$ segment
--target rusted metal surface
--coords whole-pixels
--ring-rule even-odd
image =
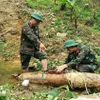
[[[19,80],[23,80],[27,79],[31,81],[30,82],[38,84],[47,84],[55,86],[68,85],[71,87],[76,88],[80,88],[93,87],[100,88],[100,74],[89,73],[85,73],[73,72],[69,73],[55,74],[46,73],[36,72],[31,72],[27,73],[24,73],[19,76],[18,77]]]

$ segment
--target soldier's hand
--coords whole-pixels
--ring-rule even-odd
[[[56,71],[57,73],[61,73],[64,69],[68,67],[67,64],[66,64],[56,67]]]
[[[45,44],[40,43],[40,50],[41,52],[45,52],[46,48],[44,45]]]

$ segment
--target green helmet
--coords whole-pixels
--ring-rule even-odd
[[[36,12],[35,12],[30,16],[33,18],[41,22],[42,22],[42,17],[40,13]]]
[[[79,44],[72,40],[67,40],[64,44],[64,48],[69,48],[70,47],[77,46]]]

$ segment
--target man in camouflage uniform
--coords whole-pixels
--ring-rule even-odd
[[[31,17],[30,21],[25,23],[22,28],[21,39],[20,53],[21,61],[21,65],[24,72],[28,71],[28,67],[31,57],[34,57],[40,60],[41,62],[43,71],[46,71],[47,69],[47,62],[45,54],[43,53],[45,50],[46,49],[44,45],[41,43],[39,34],[39,30],[38,26],[41,21],[42,23],[42,18],[40,14],[36,12],[32,14]]]
[[[72,40],[68,40],[64,43],[64,47],[67,48],[67,49],[69,53],[69,54],[65,61],[65,64],[57,67],[57,69],[56,69],[58,73],[62,72],[64,69],[68,68],[68,67],[76,70],[80,72],[94,72],[97,68],[98,62],[97,64],[96,58],[92,51],[90,50],[88,46],[84,45],[80,45],[74,41]]]

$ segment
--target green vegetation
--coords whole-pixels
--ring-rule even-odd
[[[62,87],[52,89],[51,91],[47,91],[37,92],[33,92],[33,94],[32,99],[37,100],[43,100],[45,97],[45,100],[59,100],[57,99],[64,100],[70,100],[72,98],[76,98],[77,97],[75,93],[70,91],[68,86],[60,86]],[[63,92],[60,91],[64,90],[63,91]]]
[[[72,22],[74,18],[75,26],[76,30],[77,28],[77,21],[76,8],[75,4],[76,0],[71,0],[73,1],[67,0],[60,0],[60,1],[68,6],[70,10],[70,21]]]
[[[16,46],[12,45],[9,44],[2,41],[0,41],[0,55],[6,60],[10,57],[16,56],[15,55],[15,53],[14,53],[17,48]],[[13,46],[13,48],[9,48],[12,46]]]
[[[42,8],[46,9],[47,8],[47,4],[52,4],[53,2],[52,1],[54,0],[49,1],[51,0],[45,0],[47,1],[41,0],[26,0],[26,1],[30,7],[34,10],[34,8],[41,9],[41,8],[44,9]]]
[[[26,100],[25,97],[19,96],[12,96],[11,93],[13,93],[13,90],[9,84],[5,84],[1,86],[0,87],[0,100]]]
[[[74,19],[76,29],[77,27],[77,20],[79,20],[78,23],[80,23],[80,21],[84,21],[86,24],[86,25],[90,26],[95,30],[99,30],[99,25],[100,21],[99,18],[100,20],[99,16],[100,18],[99,14],[100,16],[99,9],[100,9],[99,6],[100,5],[98,0],[97,2],[96,0],[96,4],[95,2],[91,0],[92,1],[84,0],[81,1],[77,0],[59,0],[57,1],[57,5],[54,4],[53,0],[45,0],[47,1],[41,0],[34,0],[36,1],[30,0],[26,0],[27,4],[33,9],[33,11],[36,9],[41,10],[39,9],[43,10],[47,9],[46,10],[54,12],[55,14],[59,14],[58,13],[60,9],[60,5],[63,3],[66,3],[67,8],[66,9],[64,12],[67,16],[62,16],[65,17],[66,17],[66,21],[68,16],[70,16],[70,19],[72,23]]]
[[[26,98],[22,96],[12,96],[11,94],[13,93],[13,89],[11,88],[12,87],[7,84],[6,84],[2,86],[0,86],[0,100],[28,100],[26,99],[31,100],[59,100],[57,99],[64,100],[70,100],[72,98],[76,98],[77,97],[76,93],[70,91],[68,86],[63,86],[56,88],[54,88],[48,91],[46,90],[38,92],[33,92],[32,96],[27,98]]]
[[[47,61],[48,63],[48,69],[55,69],[58,64],[60,65],[64,63],[64,61],[60,61],[57,59],[55,59],[52,61],[48,59]],[[36,60],[32,60],[35,62],[31,62],[36,64],[35,67],[36,71],[40,71],[41,69],[41,62],[40,61],[35,59]]]

